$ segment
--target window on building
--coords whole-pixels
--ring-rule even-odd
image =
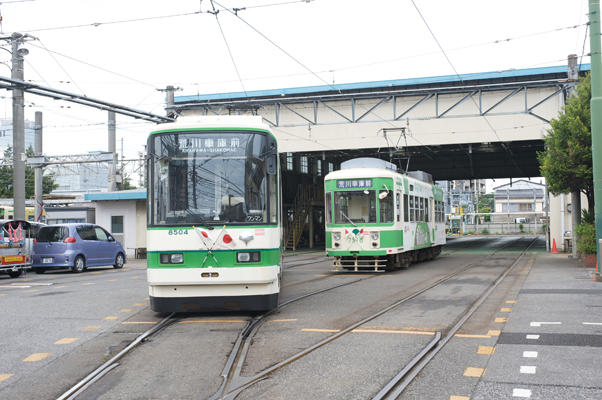
[[[288,171],[293,171],[293,154],[291,153],[286,153],[286,167]]]
[[[111,232],[114,234],[123,234],[124,230],[123,221],[123,216],[111,216]]]
[[[316,163],[316,172],[317,176],[322,176],[322,162],[321,160],[317,160]]]
[[[302,156],[300,159],[300,167],[301,173],[303,173],[307,174],[308,172],[308,157],[306,156]]]
[[[333,172],[334,170],[334,168],[333,163],[328,163],[328,172]]]

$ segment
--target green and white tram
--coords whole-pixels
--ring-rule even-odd
[[[162,124],[151,132],[148,140],[147,237],[147,272],[151,309],[158,312],[245,310],[267,310],[277,307],[280,285],[282,258],[279,174],[277,141],[267,125],[257,116],[203,116],[199,117],[181,117],[174,123]]]
[[[341,163],[341,170],[329,173],[325,178],[326,238],[326,250],[328,255],[335,257],[335,270],[374,271],[392,270],[407,267],[412,262],[436,258],[440,253],[445,241],[445,219],[443,197],[443,190],[429,181],[430,176],[422,171],[410,172],[406,175],[396,172],[396,166],[382,160],[367,158],[361,158]]]

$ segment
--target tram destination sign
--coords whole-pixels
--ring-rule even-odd
[[[337,183],[337,188],[340,189],[351,189],[368,188],[372,187],[372,179],[360,179],[358,180],[338,180]]]

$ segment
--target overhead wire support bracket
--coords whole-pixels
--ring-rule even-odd
[[[131,108],[88,97],[86,96],[68,92],[18,80],[0,76],[0,82],[6,82],[6,84],[0,84],[0,88],[11,90],[18,90],[42,96],[92,107],[103,110],[111,111],[138,119],[141,119],[156,123],[172,122],[176,119],[167,116],[163,116]]]

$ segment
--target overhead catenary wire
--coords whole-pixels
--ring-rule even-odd
[[[437,45],[440,49],[443,54],[450,65],[454,72],[463,83],[464,81],[461,75],[457,71],[441,45],[424,17],[417,6],[414,0],[411,0],[416,10],[434,39]],[[491,124],[487,119],[485,115],[481,115],[489,126],[491,130],[495,135],[505,149],[510,158],[517,169],[522,175],[522,172],[511,153],[507,150],[498,134]],[[471,94],[470,98],[478,109],[478,106]]]

